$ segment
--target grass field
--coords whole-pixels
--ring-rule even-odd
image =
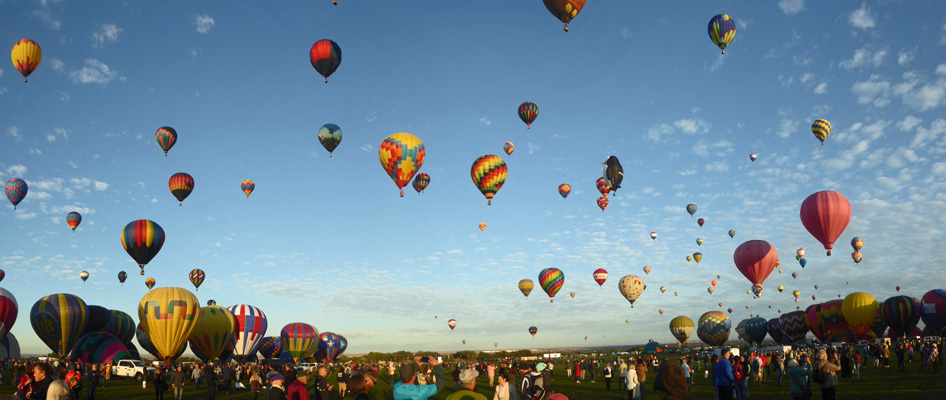
[[[929,370],[921,374],[919,362],[908,363],[906,372],[897,372],[895,367],[887,368],[864,367],[861,379],[843,379],[838,388],[838,399],[875,399],[946,400],[946,375],[932,376]],[[603,378],[593,384],[586,380],[579,384],[566,378],[564,368],[558,366],[555,371],[554,390],[567,396],[572,400],[610,399],[619,400],[627,399],[626,392],[617,390],[613,387],[611,392],[606,392]],[[152,386],[142,389],[141,384],[129,379],[109,381],[105,387],[99,387],[97,399],[121,399],[138,400],[155,399],[155,394]],[[790,399],[787,381],[781,386],[777,386],[773,376],[768,376],[761,387],[750,387],[749,394],[751,400]],[[704,399],[713,400],[713,389],[709,379],[704,379],[702,371],[694,378],[693,393]],[[373,399],[393,399],[390,377],[382,373],[381,380],[370,394]],[[184,399],[206,399],[206,388],[194,391],[192,383],[185,386]],[[230,395],[218,394],[217,399],[248,400],[253,399],[253,393],[232,391]],[[477,389],[491,399],[493,394],[492,388],[488,388],[486,376],[479,376]],[[653,391],[654,370],[648,374],[647,399],[658,399],[663,397]],[[7,383],[0,386],[0,395],[14,393],[15,386],[11,384],[7,373]],[[446,388],[433,398],[444,399],[452,392],[453,385],[450,381]],[[820,399],[820,391],[815,387],[813,399]],[[165,392],[165,399],[173,400],[173,392]],[[331,399],[338,399],[337,393],[333,393]],[[83,390],[80,399],[85,399],[86,394]],[[334,380],[330,378],[330,383],[334,384]]]

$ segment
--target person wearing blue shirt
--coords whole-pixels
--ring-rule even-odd
[[[417,373],[420,369],[419,362],[421,362],[421,357],[415,357],[415,362],[403,365],[400,370],[401,381],[396,382],[393,387],[393,396],[394,400],[425,400],[437,394],[444,387],[444,380],[443,369],[435,357],[423,361],[429,363],[434,369],[436,377],[436,383],[428,385],[416,385]]]
[[[735,381],[732,364],[729,359],[730,357],[730,349],[727,348],[722,350],[720,358],[714,367],[714,386],[716,386],[719,399],[724,399],[728,400],[733,398],[733,385]]]

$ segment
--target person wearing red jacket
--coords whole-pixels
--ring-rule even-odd
[[[295,378],[286,388],[286,392],[288,400],[309,400],[309,393],[306,384],[308,379],[308,375],[303,373]]]

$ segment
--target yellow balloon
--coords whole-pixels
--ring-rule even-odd
[[[685,316],[677,316],[670,321],[669,326],[672,335],[682,344],[686,342],[691,335],[695,327],[693,320]]]
[[[842,304],[842,313],[851,330],[857,335],[864,335],[869,331],[877,316],[878,303],[872,295],[864,292],[854,292],[845,297]]]
[[[148,335],[157,351],[162,357],[163,361],[172,362],[184,346],[189,336],[196,326],[199,316],[199,303],[197,297],[186,289],[174,287],[162,287],[150,291],[139,301],[138,314],[142,328]]]
[[[236,320],[232,313],[225,308],[214,305],[199,308],[199,320],[187,339],[191,347],[207,357],[208,361],[219,357],[227,348],[231,341],[236,325]]]
[[[24,82],[26,82],[28,77],[39,65],[42,59],[42,52],[40,47],[35,41],[28,39],[23,39],[15,44],[11,52],[11,58],[15,67],[24,77]]]

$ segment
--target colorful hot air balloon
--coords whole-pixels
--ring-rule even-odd
[[[661,286],[659,290],[662,292],[660,293],[665,293],[667,289],[666,288],[665,286]]]
[[[853,260],[857,264],[863,260],[863,255],[859,251],[855,251],[851,253],[851,256]]]
[[[607,182],[604,177],[601,177],[596,180],[596,187],[598,191],[602,194],[602,196],[606,197],[610,191],[611,190]]]
[[[523,279],[519,281],[518,286],[519,289],[525,297],[528,297],[534,287],[534,282],[529,279]]]
[[[209,360],[212,360],[221,356],[228,346],[232,345],[232,340],[236,325],[236,320],[232,313],[225,308],[218,306],[207,306],[205,307],[200,307],[196,324],[187,339],[192,349],[199,352]]]
[[[813,135],[821,142],[822,146],[827,137],[830,135],[831,129],[831,123],[824,119],[819,119],[814,121],[811,128]]]
[[[171,176],[168,183],[169,188],[171,192],[179,201],[179,205],[182,205],[183,200],[187,198],[193,190],[195,185],[195,182],[192,176],[186,173],[180,172]]]
[[[697,332],[699,338],[708,345],[713,346],[721,346],[727,341],[730,333],[731,325],[731,321],[725,313],[720,311],[710,311],[705,313],[699,318]]]
[[[533,326],[532,326],[528,328],[528,332],[534,337],[536,335],[537,331],[537,327]]]
[[[342,335],[338,335],[340,346],[339,344],[339,349],[336,358],[340,358],[344,353],[347,348],[348,344],[348,343],[347,339],[343,336]],[[498,344],[494,344],[494,347],[498,347]]]
[[[705,223],[705,218],[704,218],[700,217],[702,218],[697,219],[697,222],[700,227],[702,227]]]
[[[255,183],[251,180],[244,180],[241,184],[241,189],[248,199],[251,193],[254,191],[255,187]]]
[[[821,317],[821,304],[813,304],[806,309],[805,322],[809,330],[821,343],[827,338],[827,331]]]
[[[449,319],[451,320],[448,320],[448,327],[453,331],[457,325],[457,320],[453,319]]]
[[[856,237],[852,239],[851,244],[854,250],[856,251],[860,251],[863,247],[864,243],[862,239],[858,237]]]
[[[595,281],[599,284],[599,288],[603,286],[608,277],[608,274],[606,270],[599,268],[600,269],[596,269],[593,273],[593,277]]]
[[[602,211],[603,212],[607,207],[609,203],[609,201],[607,197],[599,197],[597,200],[597,204]]]
[[[30,39],[20,39],[14,46],[11,52],[11,58],[15,67],[24,77],[24,82],[27,82],[27,77],[40,65],[42,58],[42,52],[40,46],[34,41]]]
[[[0,287],[0,340],[3,340],[15,323],[18,315],[18,304],[14,295],[10,292]]]
[[[572,190],[570,185],[568,184],[562,184],[558,187],[558,192],[565,200],[571,191]]]
[[[794,290],[792,293],[795,298],[795,301],[798,302],[799,296],[800,298],[801,292],[798,290]]]
[[[30,313],[30,321],[34,331],[41,340],[59,357],[65,357],[73,347],[75,343],[84,332],[88,319],[88,309],[86,303],[77,296],[69,294],[54,294],[43,297],[34,304]]]
[[[12,333],[8,333],[4,338],[0,339],[0,358],[5,359],[20,359],[21,357],[20,347],[17,339]]]
[[[699,252],[697,252],[692,254],[693,258],[699,264],[703,257],[701,253]]]
[[[854,334],[860,337],[866,335],[876,319],[878,307],[878,303],[874,297],[864,292],[854,292],[845,297],[842,303],[842,313],[849,327]]]
[[[155,279],[151,278],[147,278],[145,281],[145,284],[148,288],[150,290],[154,287],[156,283]]]
[[[569,293],[570,297],[573,298],[575,297],[576,293],[573,291]]]
[[[691,203],[686,206],[686,211],[692,216],[696,213],[697,209],[697,205]]]
[[[379,160],[383,168],[401,191],[400,195],[403,197],[403,187],[407,185],[422,166],[425,159],[425,149],[424,145],[420,139],[413,135],[408,133],[396,133],[385,138],[379,147]]]
[[[765,338],[768,332],[767,329],[767,322],[764,318],[758,317],[752,317],[746,321],[745,329],[747,340],[751,343],[756,343],[760,345]]]
[[[138,263],[141,270],[141,275],[144,275],[144,267],[160,250],[164,244],[165,236],[163,229],[156,223],[152,221],[143,219],[133,221],[126,225],[122,231],[121,242],[127,253]]]
[[[805,322],[805,311],[793,311],[780,316],[779,321],[779,325],[788,340],[792,342],[803,342],[808,330],[808,328]]]
[[[500,157],[493,155],[485,155],[476,159],[471,168],[471,176],[475,185],[488,200],[488,205],[491,205],[491,200],[498,191],[502,188],[507,176],[507,168],[505,163]]]
[[[108,310],[108,320],[101,329],[104,332],[106,332],[114,336],[123,342],[128,343],[134,338],[135,334],[136,324],[134,320],[131,316],[124,312],[116,310]]]
[[[511,155],[514,151],[515,149],[515,145],[511,142],[506,142],[503,147],[504,151],[507,155]]]
[[[762,284],[775,268],[775,264],[778,257],[775,247],[766,241],[758,240],[750,240],[740,245],[735,251],[733,256],[734,262],[740,272],[752,283],[753,287],[759,291],[756,295],[760,294]]]
[[[132,359],[132,356],[125,345],[117,338],[109,333],[101,332],[92,332],[84,335],[78,339],[69,356],[70,361],[74,362],[91,363],[100,363],[111,364],[123,359]]]
[[[818,240],[822,243],[827,251],[829,257],[835,241],[844,231],[851,219],[851,206],[849,202],[842,194],[831,191],[822,191],[813,194],[804,200],[800,210],[800,218],[806,229]]]
[[[627,275],[622,277],[618,284],[620,293],[630,302],[632,309],[633,307],[634,303],[642,293],[644,289],[644,283],[642,279],[634,275]]]
[[[79,275],[83,282],[87,281],[89,274],[87,271],[81,271]]]
[[[68,213],[66,217],[66,221],[68,225],[72,230],[74,232],[81,222],[82,218],[78,212],[73,211],[73,212]]]
[[[259,353],[266,359],[270,359],[277,358],[282,351],[282,342],[280,338],[271,336],[261,338],[259,342]]]
[[[313,44],[310,50],[310,61],[312,66],[318,73],[324,77],[326,84],[328,76],[335,72],[341,62],[342,54],[339,46],[332,40],[325,39],[317,41]]]
[[[795,272],[793,272],[792,275],[793,279],[797,279],[798,274]]]
[[[169,126],[165,126],[158,129],[155,134],[155,140],[159,146],[165,153],[167,157],[168,152],[176,143],[178,135],[175,129]]]
[[[758,157],[755,153],[751,153],[749,157],[752,162],[754,162]]]
[[[690,262],[692,259],[692,255],[687,255],[686,258],[687,262]]]
[[[481,231],[485,231],[487,224],[484,222],[482,222],[478,224],[478,226]]]
[[[702,238],[698,238],[697,237],[696,242],[698,245],[699,246],[701,246],[703,242],[703,239]]]
[[[195,286],[195,290],[199,290],[199,286],[204,282],[205,278],[205,274],[203,270],[199,269],[192,269],[189,274],[189,279],[191,283]]]
[[[832,300],[821,304],[821,316],[828,338],[834,341],[840,341],[834,339],[840,339],[844,337],[849,328],[847,322],[844,318],[842,308],[843,304],[843,300]]]
[[[921,308],[920,300],[913,297],[905,296],[895,296],[887,299],[883,303],[883,313],[884,319],[890,328],[900,333],[911,332],[916,326],[920,319],[922,313]]]
[[[22,179],[16,178],[11,178],[5,185],[5,193],[7,198],[14,206],[14,210],[16,210],[16,206],[25,198],[28,192],[28,186]]]
[[[650,235],[651,239],[654,240],[656,239],[658,235],[657,232],[651,232]]]
[[[520,118],[523,122],[527,124],[527,129],[530,129],[531,124],[536,118],[538,114],[538,109],[537,105],[531,102],[524,102],[519,106],[518,110],[518,114]]]
[[[643,272],[644,270],[645,274],[649,274],[649,272],[653,269],[650,266],[646,265],[643,268]]]
[[[691,335],[695,327],[694,322],[689,318],[685,316],[677,316],[670,321],[669,328],[672,335],[679,341],[681,345],[685,344]]]
[[[259,309],[253,306],[246,304],[240,304],[229,307],[228,311],[234,316],[235,324],[233,340],[234,348],[233,354],[238,357],[245,358],[253,355],[260,349],[260,345],[268,326],[268,321],[266,315]]]
[[[660,309],[658,310],[661,315],[663,315],[664,311],[664,309]]]
[[[412,184],[413,188],[419,193],[423,192],[430,183],[430,176],[425,173],[420,173],[415,176]]]
[[[736,233],[736,231],[734,230],[729,230],[729,232],[728,233],[731,238],[735,238],[734,237]]]
[[[780,285],[779,285],[777,289],[780,293],[783,292],[784,288],[784,286]]]
[[[341,142],[342,138],[342,131],[338,125],[331,123],[327,123],[320,128],[317,133],[317,137],[321,145],[329,152],[331,158],[333,152]]]
[[[726,14],[720,14],[712,17],[708,25],[708,34],[715,45],[720,48],[723,54],[725,54],[725,49],[733,39],[736,32],[736,25],[733,19]]]
[[[585,4],[585,0],[543,0],[546,7],[549,12],[558,19],[565,24],[564,29],[565,33],[569,31],[568,23],[579,13]]]
[[[141,347],[156,358],[159,359],[163,359],[163,357],[158,351],[155,347],[153,343],[148,335],[143,329],[140,321],[136,328],[136,338]],[[178,358],[185,350],[187,346],[182,346],[178,353],[174,355],[173,359]]]
[[[940,289],[935,289],[929,291],[922,296],[922,310],[921,317],[925,325],[932,328],[937,332],[943,332],[946,327],[946,290]]]
[[[282,349],[288,352],[295,362],[301,359],[312,357],[317,348],[317,344],[319,332],[312,326],[305,323],[298,322],[285,325],[281,332]]]
[[[183,351],[185,343],[197,324],[199,313],[199,302],[195,295],[185,289],[173,287],[163,287],[150,291],[143,296],[139,303],[138,314],[142,329],[147,334],[155,348],[160,355],[159,359],[169,362],[174,360],[179,353]]]
[[[340,351],[341,341],[337,334],[330,332],[324,332],[319,335],[319,341],[317,345],[318,351],[325,363],[333,363]]]
[[[541,271],[538,277],[539,283],[551,300],[549,301],[554,303],[554,298],[557,293],[562,287],[564,283],[564,273],[560,270],[556,268],[546,268]]]
[[[888,326],[883,316],[883,303],[878,301],[878,306],[876,315],[874,320],[870,328],[871,333],[877,337],[882,337]],[[927,325],[928,327],[931,325]]]

